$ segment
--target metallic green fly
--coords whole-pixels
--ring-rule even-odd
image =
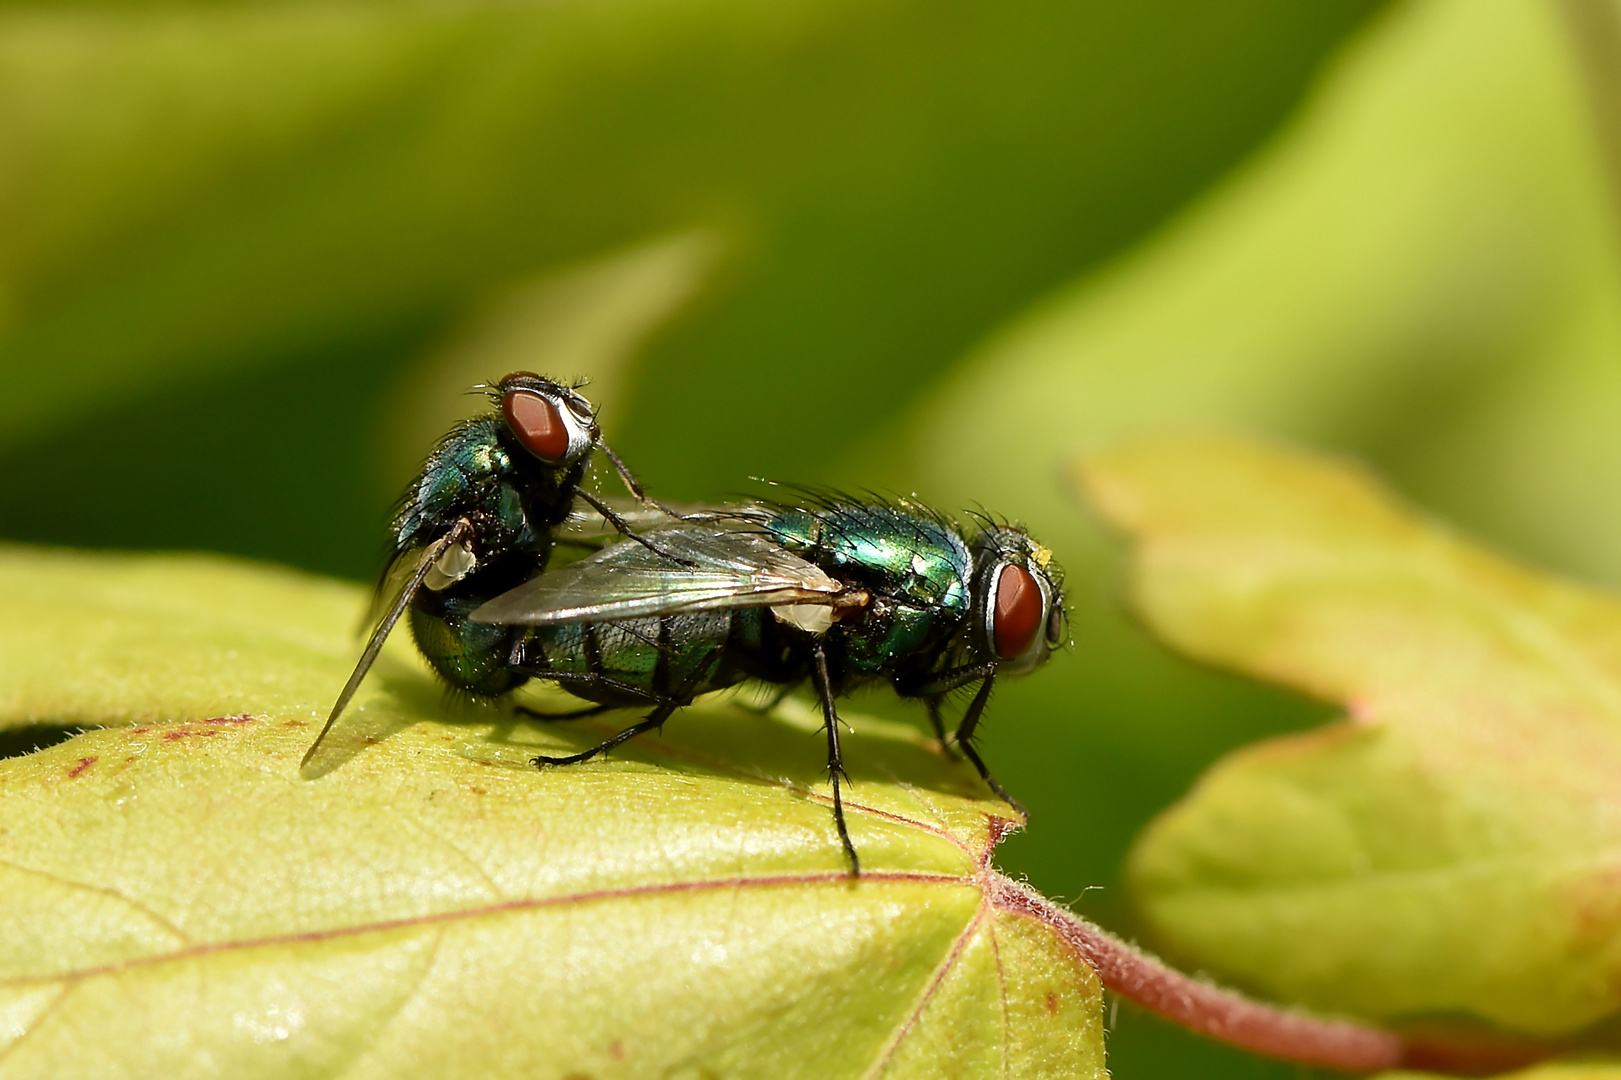
[[[998,795],[1023,812],[989,771],[972,742],[996,679],[1040,667],[1066,636],[1061,574],[1050,553],[1019,528],[984,520],[971,536],[944,516],[912,504],[823,497],[792,506],[717,507],[675,519],[649,519],[642,534],[655,548],[620,542],[561,569],[541,574],[471,610],[470,623],[506,640],[507,675],[548,680],[599,708],[649,707],[646,717],[590,750],[567,756],[534,758],[539,767],[579,763],[663,724],[694,697],[751,679],[789,689],[809,681],[823,709],[836,828],[854,874],[860,865],[845,822],[841,788],[844,776],[835,699],[864,683],[886,682],[902,697],[921,699],[943,744],[942,702],[952,691],[978,684],[955,733],[955,743]]]

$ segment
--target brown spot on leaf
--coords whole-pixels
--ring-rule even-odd
[[[243,724],[253,722],[255,718],[248,714],[242,714],[237,716],[221,717],[212,718],[204,720],[204,723],[213,725],[234,724]]]
[[[1021,822],[995,815],[987,815],[988,846],[995,849],[1008,835],[1020,828]]]
[[[483,795],[487,794],[486,789],[476,786],[470,786],[468,790],[475,795]]]
[[[1045,1006],[1047,1011],[1050,1016],[1056,1015],[1058,1008],[1058,998],[1055,992],[1049,990],[1045,996]]]
[[[181,728],[166,733],[162,736],[165,741],[177,741],[191,736],[204,737],[213,737],[219,733],[215,730],[201,730],[190,728]]]
[[[280,725],[285,728],[294,729],[305,728],[309,726],[307,722],[299,720],[289,720]]]
[[[67,773],[69,778],[76,778],[98,760],[98,756],[91,756],[79,759],[78,764]]]
[[[626,1052],[622,1043],[620,1040],[615,1040],[608,1046],[608,1053],[615,1061],[625,1060]]]

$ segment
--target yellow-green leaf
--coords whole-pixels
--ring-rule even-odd
[[[1100,989],[1095,971],[1042,920],[996,898],[1012,887],[988,865],[1009,811],[912,728],[851,716],[851,829],[867,873],[849,880],[827,804],[815,715],[795,705],[763,718],[724,701],[700,703],[608,760],[539,773],[527,762],[538,750],[586,746],[615,724],[534,725],[499,707],[448,703],[403,642],[393,642],[310,779],[297,766],[353,656],[363,590],[283,571],[204,557],[101,556],[8,549],[0,557],[0,720],[108,725],[0,766],[0,1075],[278,1076],[1103,1076]]]
[[[1557,1063],[1545,1064],[1503,1075],[1499,1080],[1621,1080],[1621,1063],[1601,1061]],[[1380,1073],[1374,1080],[1440,1080],[1437,1074],[1403,1071]]]
[[[1404,506],[1355,466],[1220,435],[1150,440],[1089,459],[1082,474],[1097,505],[1136,540],[1130,600],[1157,636],[1192,656],[1346,704],[1349,718],[1329,728],[1256,746],[1224,760],[1139,839],[1128,873],[1151,925],[1178,955],[1271,996],[1372,1017],[1464,1011],[1531,1034],[1567,1033],[1613,1013],[1621,1003],[1621,629],[1621,602],[1545,576],[1477,548]]]

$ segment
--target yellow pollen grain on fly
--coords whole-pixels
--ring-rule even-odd
[[[1037,544],[1033,546],[1032,558],[1041,570],[1047,569],[1052,559],[1052,551],[1041,545]]]

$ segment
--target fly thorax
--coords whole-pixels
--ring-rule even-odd
[[[459,517],[476,517],[485,511],[491,489],[507,468],[507,455],[499,446],[496,424],[489,418],[481,418],[457,427],[437,444],[410,488],[394,524],[397,549],[404,550],[433,541]]]
[[[534,533],[520,495],[513,485],[503,481],[486,501],[489,520],[485,524],[484,531],[493,547],[526,547],[532,545]]]
[[[935,627],[935,617],[933,613],[885,596],[876,596],[859,617],[842,624],[837,634],[851,669],[866,675],[876,674],[888,668],[898,657],[908,655],[928,641]]]
[[[538,462],[525,462],[519,489],[524,493],[522,509],[530,522],[543,529],[562,524],[573,510],[575,489],[583,481],[586,463],[583,459],[564,471],[543,466]]]
[[[889,655],[909,655],[922,649],[940,629],[940,618],[936,612],[898,604],[880,641],[880,648]]]

